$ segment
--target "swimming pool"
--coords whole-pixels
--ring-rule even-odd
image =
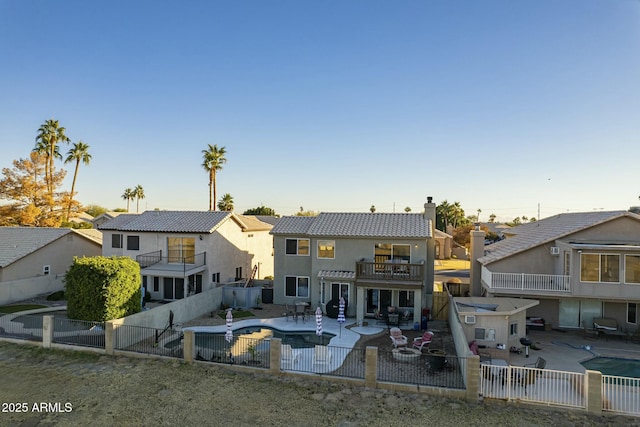
[[[598,371],[605,375],[619,376],[633,378],[640,378],[640,360],[604,357],[595,357],[595,358],[582,362],[581,365],[587,369]]]

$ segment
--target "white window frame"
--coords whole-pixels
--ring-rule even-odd
[[[285,255],[290,256],[309,256],[310,254],[310,239],[306,238],[286,238],[285,241]],[[286,244],[290,241],[294,241],[295,239],[296,243],[296,249],[295,253],[288,253],[288,244]],[[300,242],[302,241],[306,241],[307,243],[307,253],[300,253]]]
[[[622,279],[620,276],[620,267],[623,260],[620,254],[614,253],[605,253],[590,252],[586,253],[580,253],[580,273],[579,277],[581,283],[592,283],[615,284],[620,284]],[[603,280],[603,270],[602,266],[603,262],[603,257],[607,256],[618,256],[618,272],[617,270],[618,277],[618,281],[608,280]],[[598,256],[598,280],[584,280],[582,271],[583,261],[583,257],[587,256]]]
[[[285,280],[284,287],[285,285],[284,293],[286,297],[305,298],[309,298],[311,293],[310,287],[311,285],[310,278],[307,276],[285,276]],[[295,278],[296,282],[295,284],[296,288],[296,295],[291,295],[287,294],[287,279],[291,278]],[[306,280],[307,294],[302,296],[300,292],[301,285],[301,279]]]
[[[627,280],[628,276],[627,267],[627,259],[631,257],[636,258],[640,258],[640,254],[625,254],[624,257],[624,283],[627,284],[636,285],[640,285],[640,280],[638,281],[629,281]]]
[[[51,271],[51,266],[49,265],[44,265],[43,268],[43,275],[49,275]]]
[[[317,243],[317,258],[320,259],[335,259],[335,240],[328,240],[324,239],[326,240],[318,240]],[[331,248],[332,256],[321,256],[321,251],[320,247],[323,246],[330,246]]]

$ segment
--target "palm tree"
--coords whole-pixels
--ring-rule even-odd
[[[121,197],[125,200],[127,201],[127,212],[129,212],[129,207],[130,201],[132,201],[135,197],[135,191],[130,188],[126,188],[128,189],[125,189],[123,194]]]
[[[133,191],[136,198],[136,204],[137,202],[136,209],[137,214],[139,211],[139,200],[145,198],[144,190],[142,186],[141,185],[137,185],[134,189]]]
[[[48,161],[48,166],[45,172],[45,178],[50,196],[53,196],[53,183],[54,161],[56,158],[60,159],[62,158],[59,152],[58,142],[70,143],[70,139],[66,135],[66,129],[60,126],[58,120],[50,119],[51,120],[46,120],[44,124],[40,126],[36,140],[36,146],[33,150],[41,153],[45,153]]]
[[[407,213],[411,212],[412,209],[410,209],[412,208],[408,206],[404,208],[404,211]]]
[[[209,174],[209,210],[215,210],[214,200],[217,200],[216,173],[222,169],[223,165],[227,159],[223,156],[227,153],[225,147],[219,147],[216,145],[208,144],[208,150],[202,150],[203,158],[202,166]]]
[[[372,212],[370,213],[375,213],[376,209],[375,205],[372,205],[369,210]]]
[[[92,157],[88,152],[89,146],[81,141],[76,142],[78,143],[74,143],[72,148],[68,151],[67,156],[64,162],[66,164],[74,161],[76,162],[70,197],[67,212],[67,222],[69,218],[73,196],[80,162],[82,162],[86,165],[89,165]]]
[[[229,211],[227,212],[233,211],[234,208],[232,196],[228,193],[227,193],[222,196],[222,197],[217,206],[219,210],[224,211]]]

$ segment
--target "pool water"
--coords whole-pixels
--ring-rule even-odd
[[[640,378],[640,360],[617,358],[601,357],[597,357],[580,363],[587,369],[598,371],[605,375],[619,376],[633,378]]]

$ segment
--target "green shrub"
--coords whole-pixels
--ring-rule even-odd
[[[63,290],[59,291],[58,291],[51,294],[46,297],[46,300],[51,301],[58,301],[63,300],[65,299],[65,295]]]
[[[124,317],[140,311],[141,291],[140,269],[138,263],[127,257],[98,257],[75,258],[65,277],[65,293],[67,300],[67,311],[69,318],[73,319],[93,321],[105,321]]]

